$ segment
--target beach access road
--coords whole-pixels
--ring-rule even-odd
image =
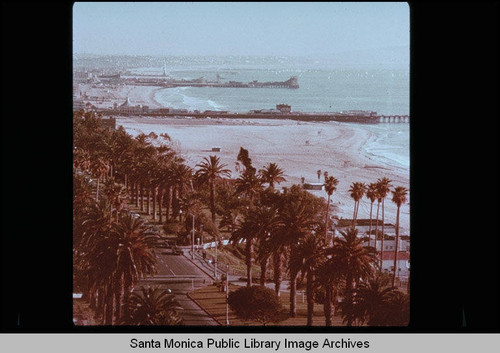
[[[157,287],[161,289],[166,290],[175,295],[177,301],[183,309],[180,314],[183,319],[183,325],[193,326],[211,326],[219,324],[186,295],[195,289],[210,285],[212,282],[211,278],[197,267],[188,259],[182,255],[173,255],[169,250],[157,248],[155,252],[157,259],[157,268],[158,272],[155,276],[140,280],[136,285],[133,291],[139,291],[142,286],[146,286]]]

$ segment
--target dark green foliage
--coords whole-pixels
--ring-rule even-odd
[[[125,304],[127,307],[127,314],[122,317],[121,323],[127,325],[178,325],[182,323],[179,313],[182,309],[179,305],[174,296],[165,291],[155,288],[149,288],[141,287],[141,293],[133,293]]]
[[[253,286],[251,287],[243,287],[229,294],[228,302],[232,310],[234,310],[239,318],[246,320],[256,320],[264,325],[270,322],[278,322],[287,318],[281,305],[279,298],[274,291],[268,288],[260,286]]]
[[[237,157],[237,160],[241,162],[247,171],[252,174],[255,175],[256,170],[252,165],[252,161],[250,157],[249,158],[249,153],[247,149],[240,147],[240,150]]]

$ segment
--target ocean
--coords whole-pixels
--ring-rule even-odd
[[[290,104],[293,111],[312,112],[337,112],[349,110],[362,110],[373,111],[385,115],[409,115],[409,68],[386,65],[370,66],[353,66],[341,65],[332,60],[315,58],[265,57],[230,57],[168,57],[164,59],[167,76],[178,79],[195,79],[203,76],[207,81],[216,81],[218,75],[221,82],[235,81],[247,83],[256,80],[260,82],[275,81],[285,81],[295,75],[298,79],[299,89],[185,87],[161,89],[156,92],[154,99],[166,107],[181,108],[192,110],[224,110],[236,112],[246,112],[257,109],[273,109],[278,104]],[[374,125],[356,124],[356,127],[368,130],[373,135],[362,151],[372,159],[400,168],[409,169],[409,123],[381,123]],[[162,73],[163,68],[141,68],[134,72]]]

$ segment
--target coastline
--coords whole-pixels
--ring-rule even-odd
[[[284,169],[286,181],[279,186],[286,187],[300,183],[303,176],[306,182],[318,182],[316,170],[327,171],[339,180],[338,190],[332,195],[333,204],[338,216],[344,218],[351,218],[354,204],[348,193],[351,182],[372,183],[383,177],[388,177],[394,186],[403,186],[409,189],[409,168],[384,155],[387,150],[378,148],[379,156],[372,147],[377,144],[377,130],[358,124],[334,122],[308,122],[288,120],[254,119],[203,119],[152,117],[117,117],[117,125],[122,125],[133,137],[142,132],[146,134],[154,132],[158,135],[166,133],[173,139],[174,146],[192,169],[205,157],[215,153],[232,170],[233,178],[238,176],[235,167],[236,157],[240,147],[248,149],[254,165],[258,170],[272,161]],[[114,102],[121,104],[128,98],[132,104],[143,104],[155,108],[164,107],[154,97],[161,87],[149,86],[117,86],[112,88],[94,87],[80,84],[80,91],[85,90],[88,96],[104,97],[104,101],[94,104],[101,107],[112,106]],[[403,233],[409,234],[409,207],[406,203],[401,209],[400,222]],[[396,208],[391,202],[389,193],[386,205],[386,220],[395,224]],[[369,218],[370,204],[365,198],[359,209],[359,218]],[[320,191],[313,194],[326,198],[326,192]],[[211,147],[221,147],[221,152],[211,152]]]
[[[318,182],[316,170],[327,171],[339,180],[338,188],[332,196],[333,204],[338,211],[338,217],[351,218],[354,204],[348,193],[351,182],[374,183],[378,178],[387,177],[392,180],[394,186],[403,186],[409,188],[409,169],[399,168],[370,157],[364,151],[366,145],[372,137],[373,133],[356,125],[340,123],[297,122],[289,120],[261,120],[257,119],[250,121],[241,120],[168,118],[124,117],[117,117],[117,124],[123,126],[133,137],[142,132],[146,134],[154,132],[158,135],[165,132],[169,135],[188,165],[193,168],[205,157],[215,153],[231,171],[234,178],[238,176],[235,167],[236,159],[240,146],[248,149],[254,166],[259,169],[269,162],[274,162],[284,169],[286,181],[279,186],[286,187],[300,183],[303,176],[306,182]],[[403,233],[409,234],[409,205],[403,205],[401,209],[400,222]],[[388,194],[385,213],[386,221],[395,223],[396,215],[396,207],[391,202]],[[365,198],[359,209],[359,218],[369,218],[370,203]],[[313,194],[327,198],[324,190]],[[212,152],[211,147],[221,147],[221,152]]]
[[[129,99],[132,105],[136,105],[140,104],[148,106],[151,108],[161,108],[164,106],[155,99],[156,92],[161,89],[161,87],[153,86],[143,86],[121,85],[111,87],[102,87],[91,84],[79,84],[78,89],[82,94],[86,94],[89,99],[85,99],[98,108],[104,109],[107,108],[112,108],[114,103],[120,105]],[[102,99],[99,99],[92,97],[98,97]]]

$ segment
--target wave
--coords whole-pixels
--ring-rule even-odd
[[[154,97],[157,102],[162,105],[167,107],[182,108],[190,110],[222,110],[224,107],[224,105],[210,99],[201,98],[190,95],[191,87],[177,87],[175,88],[169,88],[163,89],[157,92]]]

